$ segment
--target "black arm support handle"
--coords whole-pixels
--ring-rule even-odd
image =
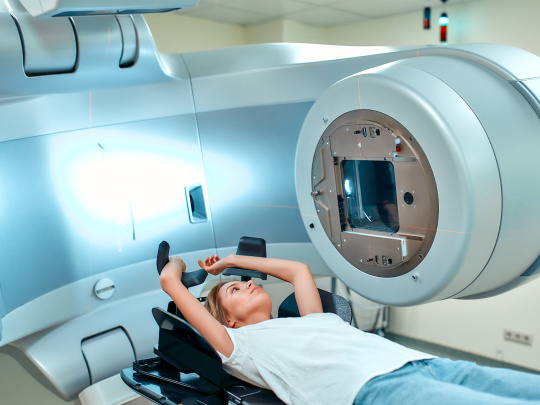
[[[208,274],[204,269],[199,269],[199,270],[187,273],[183,273],[181,280],[182,284],[187,288],[193,287],[193,286],[201,284],[205,281]],[[162,241],[159,246],[158,251],[156,262],[158,274],[161,274],[161,272],[165,266],[169,261],[169,255],[170,247],[167,241]]]
[[[266,257],[266,247],[264,239],[249,237],[242,237],[236,254],[252,256]],[[225,276],[241,276],[244,282],[252,278],[258,278],[263,280],[267,280],[267,274],[259,271],[237,268],[227,268],[222,274]],[[208,274],[203,268],[195,271],[187,273],[183,273],[181,281],[188,288],[201,284],[206,280]],[[162,241],[159,246],[156,262],[158,273],[160,275],[162,270],[169,261],[169,255],[170,247],[167,241]]]
[[[198,270],[186,273],[183,273],[182,278],[181,280],[185,287],[188,288],[201,284],[205,281],[208,275],[208,274],[204,269],[200,269]]]
[[[259,279],[266,280],[267,278],[267,274],[259,271],[243,269],[241,268],[226,268],[228,269],[224,270],[222,274],[226,276],[238,276],[252,278],[252,277],[257,278],[261,278]]]
[[[169,255],[170,247],[168,243],[169,242],[163,241],[159,244],[156,262],[158,274],[160,275],[162,270],[169,261]]]

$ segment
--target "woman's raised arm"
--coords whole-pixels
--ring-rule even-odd
[[[206,260],[206,264],[199,260],[199,265],[211,274],[218,275],[226,268],[235,267],[260,271],[293,284],[296,299],[301,316],[313,313],[319,313],[323,312],[320,296],[308,265],[300,262],[280,259],[258,257],[235,255],[233,254],[221,260],[215,257]]]
[[[162,288],[171,298],[187,320],[212,346],[215,350],[228,357],[233,353],[234,346],[232,341],[224,326],[215,319],[188,290],[181,282],[181,276],[186,267],[184,263],[180,258],[173,256],[163,269],[160,276],[160,281]]]

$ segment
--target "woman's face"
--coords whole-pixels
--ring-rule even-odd
[[[251,280],[247,282],[235,281],[223,285],[220,289],[218,295],[221,302],[228,314],[228,321],[229,327],[238,327],[256,323],[269,319],[272,308],[271,298],[262,288],[257,286]]]

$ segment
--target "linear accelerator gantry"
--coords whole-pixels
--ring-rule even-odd
[[[410,305],[449,298],[480,298],[501,293],[531,278],[537,270],[540,241],[536,231],[538,218],[527,211],[524,201],[539,201],[540,190],[535,184],[534,160],[529,152],[540,147],[538,105],[540,63],[537,57],[512,49],[489,45],[470,45],[451,49],[421,49],[415,58],[408,58],[367,70],[338,81],[319,97],[306,118],[299,138],[296,161],[297,194],[306,229],[318,251],[340,279],[360,294],[376,302],[394,305]]]

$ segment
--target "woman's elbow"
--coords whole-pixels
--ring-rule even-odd
[[[160,283],[161,287],[166,293],[170,295],[175,288],[176,284],[177,285],[182,283],[175,277],[169,274],[163,273],[162,273],[159,278]]]
[[[313,278],[310,268],[307,264],[298,262],[298,267],[296,271],[296,275],[301,277],[305,279],[306,277],[311,278]]]

